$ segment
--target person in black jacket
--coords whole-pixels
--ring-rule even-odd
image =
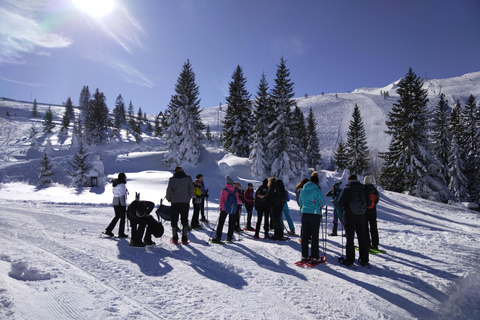
[[[261,227],[262,217],[264,217],[264,226],[265,238],[269,238],[268,231],[269,233],[269,205],[266,198],[264,198],[268,191],[268,180],[264,179],[262,185],[256,190],[255,195],[255,199],[254,204],[257,211],[257,220],[255,233],[253,237],[255,239],[259,239],[259,234]]]
[[[130,245],[137,247],[144,247],[147,245],[153,245],[156,243],[152,241],[152,228],[157,222],[150,214],[154,207],[154,203],[149,201],[134,200],[128,207],[127,211],[128,219],[130,220],[132,229],[131,234],[131,238]],[[142,236],[144,240],[142,242]]]
[[[379,201],[379,194],[377,189],[373,184],[373,180],[372,176],[364,176],[364,183],[365,189],[369,195],[369,197],[372,202],[370,206],[366,208],[366,212],[365,216],[366,220],[365,227],[366,238],[367,244],[370,248],[378,250],[379,241],[379,237],[377,223],[377,215],[376,208]]]
[[[339,262],[347,266],[351,266],[355,260],[355,255],[354,238],[356,232],[358,241],[360,254],[359,263],[363,266],[369,266],[369,248],[366,240],[365,231],[365,208],[371,204],[369,197],[362,183],[358,179],[356,175],[353,174],[348,177],[348,182],[341,195],[339,201],[339,205],[344,207],[345,219],[345,229],[347,238],[346,247],[346,259],[339,258]]]
[[[283,234],[283,231],[281,218],[283,207],[286,202],[286,190],[282,180],[273,177],[268,180],[268,191],[265,196],[270,205],[272,221],[272,226],[274,230],[274,236],[270,239],[275,240],[286,240]]]

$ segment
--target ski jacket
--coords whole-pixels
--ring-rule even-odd
[[[337,207],[339,206],[339,202],[338,204],[342,191],[342,190],[340,187],[341,182],[336,182],[333,186],[333,190],[329,190],[326,194],[326,196],[332,197],[332,203],[333,203],[335,207]]]
[[[325,200],[320,187],[316,184],[312,182],[309,182],[305,184],[300,193],[299,200],[301,208],[301,213],[318,214],[322,215],[322,209],[325,204]]]
[[[176,172],[169,180],[166,193],[166,199],[172,203],[189,203],[194,194],[194,185],[192,180],[190,176],[186,175],[182,170],[181,172]]]
[[[253,204],[254,198],[254,193],[253,188],[251,189],[247,188],[246,190],[245,188],[243,195],[244,195],[244,199],[246,204]]]
[[[353,214],[350,205],[352,198],[352,194],[354,189],[356,190],[360,190],[364,193],[366,204],[367,207],[371,202],[368,194],[365,189],[363,184],[360,181],[356,180],[350,180],[345,187],[340,197],[338,204],[344,208],[345,216],[345,217],[352,216]]]
[[[286,202],[287,192],[283,184],[283,182],[284,181],[276,179],[272,184],[268,190],[267,194],[266,195],[267,200],[271,206],[283,206]],[[277,191],[278,188],[278,193]]]
[[[153,202],[149,201],[134,200],[128,207],[127,212],[127,218],[131,221],[142,221],[140,220],[146,219],[146,215],[149,215],[153,209],[155,205]],[[142,206],[145,211],[146,212],[143,212],[144,216],[141,217],[137,216],[136,211],[139,206]]]
[[[122,182],[117,179],[113,179],[112,182],[113,186],[112,190],[114,198],[113,199],[113,205],[117,205],[126,206],[126,203],[127,191],[125,182]]]
[[[266,198],[265,198],[265,194],[266,195],[268,191],[268,187],[266,184],[262,184],[257,190],[255,194],[255,208],[258,210],[259,207],[264,207],[268,206],[268,203]],[[260,198],[259,195],[260,195],[264,196],[263,198]]]
[[[194,186],[194,203],[201,203],[202,199],[202,192],[201,187],[197,186]]]
[[[221,211],[225,211],[225,204],[227,200],[228,195],[236,189],[234,185],[230,184],[226,184],[224,189],[223,187],[221,193],[219,203]],[[237,192],[235,194],[237,198],[237,204],[242,202],[239,200],[238,189]],[[229,191],[229,192],[225,190],[226,187]]]

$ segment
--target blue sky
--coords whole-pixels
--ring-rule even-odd
[[[93,17],[71,0],[0,0],[0,97],[56,104],[64,102],[69,97],[77,104],[82,86],[88,85],[92,94],[97,88],[105,94],[109,109],[113,109],[116,98],[121,93],[127,105],[131,100],[136,112],[139,107],[150,115],[166,109],[184,62],[190,59],[200,93],[201,107],[206,108],[224,104],[232,74],[238,64],[243,68],[248,90],[254,98],[263,71],[272,88],[277,67],[282,56],[286,59],[296,96],[349,92],[359,87],[383,87],[403,77],[410,67],[422,78],[448,78],[480,70],[480,1],[476,0],[360,0],[290,0],[105,0],[114,2],[113,9],[105,15]],[[98,13],[102,0],[95,0],[93,10]]]

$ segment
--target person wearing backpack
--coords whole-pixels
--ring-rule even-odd
[[[334,183],[331,190],[326,193],[326,196],[334,198],[331,200],[334,206],[334,210],[333,225],[331,236],[337,236],[338,223],[339,219],[341,223],[344,227],[345,226],[344,221],[344,216],[343,207],[338,204],[342,190],[339,186],[343,183],[340,181]]]
[[[376,208],[379,201],[379,194],[377,189],[373,184],[373,176],[364,176],[364,184],[365,188],[368,193],[371,203],[371,205],[366,208],[365,221],[365,231],[367,244],[370,248],[378,250],[379,241],[379,237],[377,223],[377,215]]]
[[[354,236],[356,232],[360,251],[359,263],[363,266],[369,266],[369,248],[366,240],[365,231],[365,215],[366,207],[370,205],[370,198],[363,185],[358,179],[356,175],[352,174],[348,176],[348,181],[340,197],[338,204],[344,208],[345,218],[345,229],[347,238],[346,243],[346,258],[339,258],[339,262],[347,266],[353,265],[355,258]]]
[[[106,229],[103,233],[108,236],[113,237],[114,235],[112,231],[115,227],[118,221],[120,220],[118,231],[118,238],[126,238],[129,236],[125,234],[126,204],[126,201],[128,193],[126,186],[126,177],[125,173],[121,172],[118,175],[117,179],[113,179],[111,182],[113,186],[112,190],[113,194],[113,204],[115,215]]]
[[[318,185],[319,181],[318,175],[312,175],[309,182],[304,185],[300,192],[299,201],[301,208],[302,229],[301,244],[301,249],[302,255],[301,259],[304,263],[312,259],[312,263],[318,262],[320,258],[319,245],[319,232],[322,215],[322,209],[325,204],[325,200],[321,190]],[[309,241],[311,238],[311,255],[308,254],[309,248]]]
[[[233,239],[233,234],[235,230],[235,221],[238,203],[240,201],[237,189],[234,185],[234,182],[228,174],[226,177],[226,183],[225,187],[221,191],[219,203],[220,207],[220,214],[216,232],[216,237],[211,241],[214,243],[220,243],[222,236],[223,228],[227,215],[229,218],[229,223],[227,235],[227,242],[231,242]]]
[[[166,192],[166,198],[171,204],[171,215],[172,237],[172,241],[174,244],[178,244],[178,219],[180,217],[183,228],[182,237],[182,244],[188,244],[188,217],[190,205],[190,200],[194,195],[194,185],[190,176],[185,174],[184,170],[179,166],[175,168],[175,174],[169,179]]]
[[[283,211],[283,207],[286,201],[286,190],[284,186],[283,181],[274,177],[271,177],[268,182],[268,191],[265,197],[270,204],[272,220],[272,226],[274,230],[274,234],[271,240],[278,240],[282,241],[286,240],[283,234],[283,231],[281,217]]]
[[[266,239],[270,238],[268,232],[269,234],[269,204],[265,197],[268,191],[268,179],[264,179],[262,185],[256,190],[255,195],[255,199],[254,204],[257,211],[257,221],[256,226],[255,233],[253,237],[255,239],[259,239],[259,233],[261,228],[262,218],[264,218],[264,234],[265,234],[264,238]]]

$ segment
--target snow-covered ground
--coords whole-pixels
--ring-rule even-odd
[[[101,233],[113,217],[111,185],[80,190],[65,185],[70,141],[51,136],[54,186],[40,190],[34,186],[42,152],[47,140],[44,135],[38,135],[38,153],[32,152],[29,134],[33,122],[41,128],[41,120],[29,118],[30,104],[0,100],[0,319],[376,319],[480,319],[480,217],[478,212],[467,209],[461,204],[448,205],[381,190],[378,211],[380,247],[388,253],[370,256],[371,270],[357,265],[354,270],[339,265],[338,258],[344,254],[344,237],[327,237],[327,262],[309,270],[292,264],[300,258],[300,245],[295,237],[285,242],[254,240],[250,232],[236,234],[234,243],[226,245],[207,245],[219,214],[218,199],[227,174],[244,186],[252,181],[256,189],[264,177],[251,177],[246,160],[226,153],[212,143],[201,149],[200,163],[195,167],[185,167],[185,172],[193,177],[202,172],[211,197],[208,202],[209,224],[189,234],[189,246],[175,246],[169,243],[171,228],[166,222],[164,237],[155,240],[158,246],[143,248],[130,247],[127,239],[103,238]],[[370,149],[384,151],[389,139],[384,134],[384,119],[394,99],[394,83],[389,98],[384,99],[370,89],[363,88],[354,93],[299,98],[297,102],[305,113],[311,105],[316,115],[323,156],[330,154],[339,134],[346,133],[354,104],[359,103],[366,128]],[[163,145],[159,139],[144,137],[139,146],[129,137],[92,150],[101,154],[108,181],[121,171],[126,172],[131,201],[137,191],[143,199],[158,203],[165,194],[167,182],[173,173],[162,165]],[[453,79],[431,80],[431,104],[440,89],[454,97],[462,97],[466,86],[471,83],[469,92],[478,97],[480,72]],[[216,107],[202,111],[202,120],[215,132],[223,115]],[[344,186],[347,178],[335,172],[321,170],[320,177],[323,192],[330,189],[334,181],[342,180]],[[288,205],[296,230],[300,230],[299,208],[293,199]],[[332,212],[329,205],[327,219],[323,219],[323,233],[331,232]],[[59,122],[64,107],[52,106]],[[290,196],[294,199],[293,186],[289,186]],[[40,112],[49,107],[40,105]]]

